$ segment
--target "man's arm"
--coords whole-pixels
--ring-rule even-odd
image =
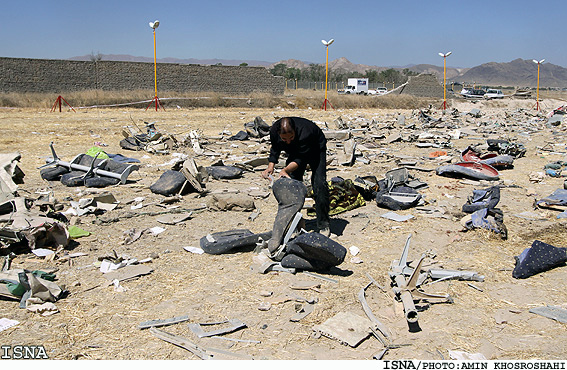
[[[297,162],[292,161],[285,167],[280,171],[279,176],[282,177],[287,177],[289,178],[291,173],[296,170],[299,166]]]

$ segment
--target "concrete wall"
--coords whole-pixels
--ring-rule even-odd
[[[77,61],[13,58],[0,58],[0,92],[18,92],[59,93],[95,89],[110,91],[131,90],[154,90],[154,63],[106,61]],[[234,95],[264,92],[279,95],[284,94],[285,80],[280,77],[273,77],[265,67],[211,66],[157,63],[158,93],[163,91],[184,92],[215,92]]]

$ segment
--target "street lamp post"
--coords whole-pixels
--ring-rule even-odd
[[[444,54],[442,53],[438,53],[444,60],[444,81],[443,85],[444,93],[443,110],[446,110],[447,106],[446,95],[446,57],[447,57],[452,54],[452,52],[448,52]]]
[[[154,97],[146,109],[147,110],[151,104],[155,101],[155,108],[157,112],[158,108],[159,107],[165,110],[161,104],[161,103],[158,97],[157,88],[157,69],[156,46],[156,29],[158,28],[159,24],[159,20],[154,21],[156,22],[149,22],[149,26],[153,29],[154,49],[154,90],[155,94]]]
[[[539,93],[540,75],[540,65],[546,60],[544,59],[543,59],[539,61],[534,59],[533,62],[537,64],[538,66],[537,80],[536,97],[536,110],[538,111],[540,110],[539,105]]]
[[[327,97],[328,79],[328,48],[334,41],[334,39],[330,39],[329,41],[321,40],[321,42],[325,45],[326,49],[326,70],[325,89],[325,97],[324,102],[322,107],[326,112],[327,107],[327,103],[328,101]],[[330,102],[328,103],[332,106]]]

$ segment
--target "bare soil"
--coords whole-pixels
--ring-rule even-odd
[[[339,116],[356,129],[371,121],[372,134],[445,133],[454,129],[422,129],[417,110],[350,110],[221,108],[217,109],[170,109],[158,112],[140,109],[92,109],[61,113],[28,109],[0,109],[0,148],[3,153],[18,151],[22,154],[20,165],[26,176],[18,194],[37,199],[37,191],[51,190],[55,198],[69,208],[69,201],[92,196],[85,187],[73,188],[42,180],[37,167],[44,165],[52,141],[60,158],[68,160],[99,142],[106,144],[105,151],[141,159],[141,169],[130,176],[130,183],[107,188],[121,203],[118,208],[101,216],[85,215],[72,221],[93,235],[75,240],[70,251],[89,254],[66,262],[41,260],[30,253],[19,253],[12,268],[56,270],[58,281],[70,294],[56,303],[60,313],[44,317],[20,308],[15,301],[0,300],[0,316],[16,320],[21,324],[0,333],[0,345],[43,345],[51,359],[162,360],[199,359],[188,351],[158,339],[147,330],[138,329],[139,322],[188,315],[191,323],[206,323],[238,318],[248,327],[224,336],[246,341],[231,341],[219,338],[197,338],[184,323],[161,328],[204,347],[221,349],[258,359],[279,360],[368,360],[384,346],[371,336],[354,349],[330,338],[313,336],[313,327],[343,311],[366,317],[356,294],[373,278],[386,289],[386,293],[372,284],[366,291],[367,302],[378,319],[390,330],[392,343],[405,345],[388,351],[384,359],[449,359],[448,350],[482,354],[488,359],[564,359],[567,352],[566,325],[528,312],[531,308],[544,305],[567,306],[564,265],[521,281],[513,278],[514,258],[536,240],[565,248],[566,223],[554,211],[534,209],[534,201],[562,187],[564,179],[547,177],[541,183],[530,183],[529,173],[542,171],[545,164],[556,160],[566,161],[565,126],[547,128],[543,114],[537,115],[530,100],[506,100],[498,102],[451,102],[461,115],[454,118],[432,108],[431,116],[477,132],[451,141],[454,147],[446,150],[456,159],[467,146],[485,143],[487,138],[515,139],[527,147],[526,156],[515,160],[513,169],[501,170],[501,203],[509,238],[505,240],[486,230],[463,231],[461,208],[473,190],[490,186],[435,175],[435,171],[409,171],[429,186],[421,192],[429,205],[444,208],[446,217],[435,217],[411,209],[397,213],[415,217],[407,222],[394,222],[379,216],[387,212],[371,201],[362,207],[332,217],[332,238],[347,248],[358,246],[361,263],[355,263],[350,253],[334,273],[320,274],[337,282],[331,282],[307,275],[271,272],[263,275],[251,270],[254,252],[240,252],[220,255],[194,254],[182,249],[187,246],[199,247],[199,239],[210,233],[243,228],[259,233],[271,230],[277,208],[273,195],[254,201],[261,213],[254,221],[249,220],[250,212],[201,210],[181,224],[164,226],[145,213],[165,211],[156,204],[164,198],[148,189],[160,176],[173,156],[126,151],[119,147],[122,127],[154,121],[159,131],[180,137],[198,129],[204,149],[222,154],[218,157],[196,156],[189,145],[175,151],[194,157],[198,165],[207,166],[221,158],[227,165],[260,155],[265,157],[270,144],[252,140],[240,142],[220,138],[225,129],[235,134],[258,115],[270,124],[282,116],[301,116],[336,129],[334,122]],[[429,292],[450,293],[454,303],[419,305],[419,331],[410,331],[401,306],[392,296],[388,272],[392,260],[399,258],[408,234],[412,234],[409,259],[415,261],[426,252],[428,265],[453,270],[471,270],[485,276],[484,282],[444,281],[423,288]],[[409,156],[416,158],[420,167],[435,169],[439,164],[428,156],[437,148],[419,148],[414,141],[387,143],[360,130],[354,134],[370,164],[356,163],[349,167],[331,164],[327,175],[351,179],[372,174],[381,180],[386,171],[397,167],[396,157]],[[118,293],[93,263],[114,252],[141,260],[153,256],[151,274],[121,283],[126,290]],[[266,312],[257,308],[270,299],[261,295],[266,292],[317,299],[314,312],[298,322],[289,321],[299,302],[291,301],[275,304]],[[255,187],[270,191],[257,170],[235,180],[209,180],[207,190],[238,189],[242,191]],[[125,230],[149,228],[162,225],[167,230],[156,236],[146,234],[130,245],[123,244]],[[196,210],[212,196],[185,195],[178,206]],[[301,281],[319,282],[320,290],[294,291],[289,286]],[[396,126],[399,113],[417,125],[413,131]],[[140,213],[139,217],[122,218],[110,223],[96,222],[104,217],[126,215],[128,211]],[[137,197],[145,197],[143,208],[132,211],[128,202]],[[537,212],[541,220],[530,220],[515,216],[526,211]],[[544,101],[547,111],[564,104],[560,101]],[[483,113],[479,119],[465,114],[476,107]],[[554,144],[553,151],[538,150],[547,143]],[[330,152],[336,152],[335,142],[328,143]]]

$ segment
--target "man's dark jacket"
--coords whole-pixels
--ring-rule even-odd
[[[271,149],[268,162],[277,163],[282,150],[288,154],[288,163],[292,162],[296,162],[300,167],[314,161],[318,161],[320,157],[320,152],[326,150],[326,139],[321,129],[313,122],[304,118],[296,117],[290,117],[295,125],[295,139],[289,144],[285,143],[281,138],[278,132],[281,125],[281,119],[275,122],[272,126],[270,130]]]

